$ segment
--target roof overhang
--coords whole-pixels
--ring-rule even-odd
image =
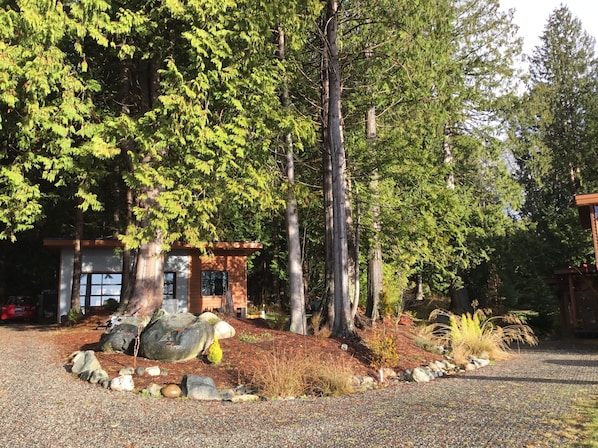
[[[191,249],[204,250],[215,255],[243,255],[248,256],[263,248],[263,244],[259,242],[209,242],[200,247],[181,243],[174,243],[171,249]],[[109,238],[105,239],[81,240],[81,249],[114,249],[124,247],[123,243],[116,239]],[[75,248],[75,240],[62,238],[48,238],[43,241],[43,246],[52,249]]]

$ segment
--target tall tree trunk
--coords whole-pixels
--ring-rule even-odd
[[[158,233],[149,242],[143,242],[137,250],[137,254],[135,268],[135,276],[132,294],[126,310],[128,315],[145,316],[151,316],[162,307],[163,300],[164,278],[164,256],[162,244],[162,235]],[[151,209],[159,207],[157,200],[161,192],[161,187],[146,187],[146,192],[141,197],[147,198],[140,205],[142,208]]]
[[[324,307],[327,313],[327,322],[331,326],[334,321],[334,259],[333,235],[334,231],[333,208],[332,179],[332,161],[330,152],[329,135],[328,129],[329,123],[329,99],[330,95],[329,84],[329,56],[326,42],[324,42],[324,47],[322,52],[321,71],[321,106],[322,114],[321,118],[322,130],[322,176],[324,208],[325,242],[325,295],[323,298]]]
[[[292,136],[290,132],[285,135],[286,151],[286,174],[288,185],[288,189],[286,201],[286,212],[287,234],[289,277],[290,310],[291,314],[290,331],[294,333],[307,334],[307,326],[305,306],[303,276],[301,247],[299,230],[298,206],[295,194],[294,151]],[[285,60],[285,43],[284,32],[279,25],[278,30],[278,56],[280,60]],[[286,79],[283,84],[282,100],[284,108],[288,111],[290,107],[288,87]]]
[[[83,209],[81,208],[82,200],[77,197],[75,215],[75,231],[74,246],[73,269],[71,294],[70,303],[70,309],[77,313],[81,312],[80,299],[80,290],[82,270],[82,257],[81,242],[83,237],[84,221]],[[86,310],[87,313],[90,310]]]
[[[337,16],[339,3],[335,0],[329,0],[327,10],[327,21],[326,36],[329,55],[328,76],[329,81],[328,140],[332,164],[333,223],[334,227],[333,238],[334,256],[334,319],[332,329],[332,335],[338,337],[346,337],[354,334],[354,325],[351,315],[351,310],[349,298],[349,268],[346,202],[346,162],[342,128],[341,95],[341,79],[338,44],[337,39],[338,29]]]
[[[124,313],[128,306],[134,287],[136,256],[136,252],[125,246],[122,253],[122,271],[119,313]],[[133,191],[127,186],[125,186],[124,202],[125,212],[125,221],[124,225],[125,233],[133,221]],[[123,147],[121,150],[121,156],[127,169],[132,173],[133,169],[130,159]]]
[[[164,267],[163,236],[158,232],[150,239],[141,243],[136,253],[135,272],[131,296],[125,312],[130,315],[143,316],[151,316],[162,307],[164,283]],[[141,94],[141,103],[143,111],[151,110],[156,103],[159,93],[159,62],[154,58],[140,64],[142,74],[139,79]],[[138,198],[145,198],[139,201],[138,206],[142,209],[148,211],[160,208],[158,200],[163,188],[158,185],[141,187]],[[147,155],[142,163],[150,165],[159,163],[157,159]],[[141,227],[149,227],[148,217],[140,222]],[[164,158],[167,154],[165,148],[158,156]],[[126,142],[125,145],[135,145],[131,142]]]
[[[360,230],[361,210],[358,190],[356,188],[355,193],[355,222],[353,238],[353,254],[352,258],[353,268],[353,295],[351,305],[351,318],[353,322],[357,314],[359,306],[360,294],[360,277],[359,262],[360,240]]]
[[[374,169],[370,183],[370,188],[372,200],[371,210],[373,222],[372,229],[372,235],[368,257],[368,264],[367,277],[368,281],[367,288],[367,300],[366,315],[374,321],[379,320],[379,303],[382,292],[383,284],[382,257],[382,251],[380,239],[381,226],[380,221],[379,188],[379,178],[377,169]],[[366,137],[372,149],[372,151],[375,155],[374,143],[377,136],[376,111],[375,107],[371,107],[367,112],[366,121]]]

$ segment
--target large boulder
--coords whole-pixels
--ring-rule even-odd
[[[101,336],[99,343],[99,350],[105,352],[111,352],[132,353],[135,339],[138,335],[138,328],[136,325],[128,323],[122,323],[122,324],[112,327]]]
[[[148,323],[148,319],[134,316],[112,316],[109,322],[110,327],[101,337],[99,343],[99,350],[105,352],[118,352],[132,354],[135,340]]]
[[[150,322],[140,335],[140,354],[149,359],[168,362],[185,361],[196,357],[201,354],[212,344],[214,337],[214,323],[207,319],[201,319],[189,313],[169,314],[165,312],[159,312]]]

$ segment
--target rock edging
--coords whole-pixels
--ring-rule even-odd
[[[185,375],[180,385],[171,383],[164,385],[153,383],[147,388],[141,391],[141,394],[153,397],[175,398],[184,397],[191,399],[209,401],[219,401],[242,402],[262,400],[255,389],[248,386],[239,386],[233,389],[218,390],[212,378],[199,375]],[[84,381],[94,384],[99,384],[105,388],[120,392],[131,392],[135,391],[134,377],[147,375],[157,377],[167,375],[168,371],[157,366],[135,368],[131,367],[125,367],[120,370],[117,376],[111,379],[105,370],[103,370],[93,350],[74,352],[71,357],[71,372]]]

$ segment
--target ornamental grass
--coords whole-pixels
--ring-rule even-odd
[[[252,372],[248,372],[252,385],[258,388],[260,394],[268,398],[282,398],[308,396],[337,396],[347,394],[353,391],[352,384],[352,372],[349,367],[336,360],[323,360],[306,352],[302,357],[281,351],[273,353],[264,354],[258,369]]]
[[[539,342],[533,331],[526,323],[524,319],[514,314],[508,314],[501,316],[492,316],[490,312],[479,309],[472,313],[457,315],[445,310],[435,310],[430,316],[430,320],[441,321],[448,321],[448,323],[434,323],[429,325],[429,333],[440,344],[448,348],[455,363],[462,365],[468,362],[470,356],[493,360],[500,360],[508,357],[511,350],[511,344],[516,343],[534,346]]]

